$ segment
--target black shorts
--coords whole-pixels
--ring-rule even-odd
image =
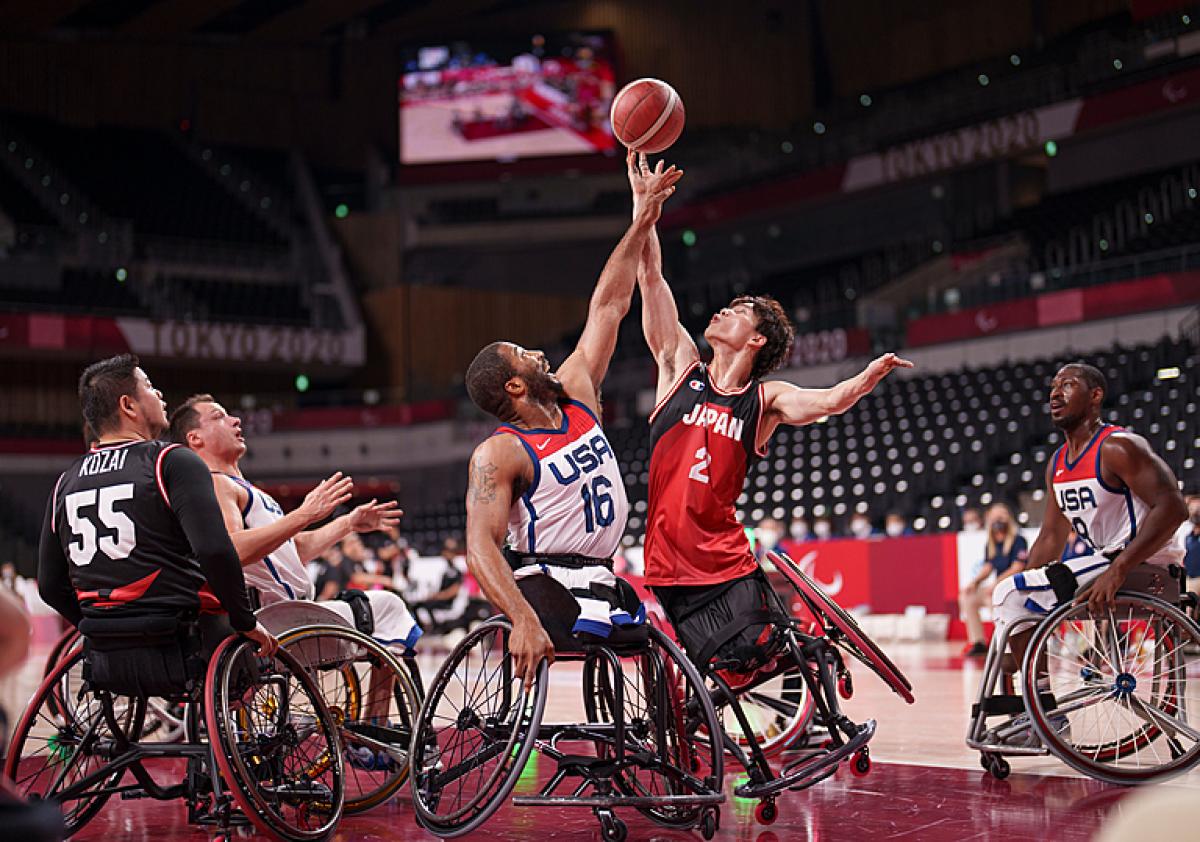
[[[769,592],[770,586],[758,570],[746,576],[716,585],[688,586],[658,586],[652,588],[690,659],[703,671],[711,665],[716,668],[748,671],[759,666],[766,660],[773,615],[778,609]]]

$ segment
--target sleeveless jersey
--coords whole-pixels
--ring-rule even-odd
[[[293,540],[289,539],[262,560],[242,567],[247,586],[258,590],[262,606],[283,600],[298,599],[311,599],[313,587]],[[272,497],[240,477],[224,474],[247,491],[248,501],[242,510],[243,525],[248,529],[268,526],[284,516],[284,512]]]
[[[1127,487],[1112,487],[1105,482],[1101,470],[1101,445],[1107,437],[1124,428],[1103,424],[1074,462],[1069,461],[1065,443],[1054,454],[1052,479],[1053,491],[1060,508],[1079,538],[1085,542],[1097,553],[1118,551],[1135,537],[1149,507]],[[1173,563],[1181,563],[1182,549],[1169,541],[1147,559],[1148,563],[1164,566]]]
[[[509,434],[521,441],[533,464],[533,483],[514,505],[509,519],[509,544],[516,552],[528,554],[578,555],[596,558],[610,558],[617,550],[626,525],[629,507],[619,464],[597,419],[584,404],[568,399],[560,403],[563,419],[560,429],[522,429],[507,425],[498,428],[492,435]]]
[[[644,550],[646,584],[651,585],[702,585],[722,583],[747,575],[757,566],[742,524],[736,519],[735,506],[753,459],[765,455],[755,448],[764,402],[762,382],[753,380],[738,392],[723,392],[712,383],[706,365],[698,362],[686,370],[650,416],[652,446],[649,475],[649,498]]]
[[[162,478],[163,458],[178,446],[159,441],[138,441],[99,446],[77,460],[61,475],[55,487],[51,526],[69,562],[70,579],[85,615],[121,613],[128,608],[139,613],[178,613],[189,610],[219,611],[223,609],[207,588],[205,576],[192,554],[191,546],[171,507]]]

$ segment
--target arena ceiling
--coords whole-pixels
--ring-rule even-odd
[[[503,13],[528,5],[549,5],[543,0],[458,0],[449,3],[444,0],[41,0],[35,3],[24,0],[0,0],[0,20],[7,35],[102,34],[121,37],[162,39],[217,38],[293,42],[305,42],[342,36],[391,38],[438,27],[461,19],[466,15],[483,16]]]

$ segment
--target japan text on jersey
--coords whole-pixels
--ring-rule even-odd
[[[629,508],[619,464],[597,420],[588,408],[579,402],[568,400],[561,404],[563,419],[561,428],[526,430],[506,425],[497,429],[495,434],[510,434],[520,440],[533,464],[533,482],[513,507],[509,523],[509,542],[516,551],[524,553],[579,555],[597,558],[610,558],[616,551],[625,528]]]

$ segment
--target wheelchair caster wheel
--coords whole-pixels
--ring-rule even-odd
[[[856,777],[865,777],[871,771],[871,762],[869,752],[865,747],[856,753],[850,763],[850,767],[852,774]]]
[[[627,837],[628,831],[627,826],[621,819],[610,813],[599,815],[602,833],[602,839],[606,842],[623,842]]]
[[[762,825],[770,825],[774,823],[778,817],[778,809],[773,799],[759,802],[755,809],[755,818],[758,823]]]
[[[1011,772],[1011,768],[1009,764],[1004,758],[997,755],[986,756],[983,762],[984,768],[997,780],[1003,780],[1007,778]]]
[[[715,835],[719,827],[718,820],[718,815],[715,810],[709,809],[704,812],[701,819],[700,826],[700,830],[702,837],[706,840],[711,840]]]
[[[839,679],[837,685],[838,695],[845,700],[850,700],[854,694],[853,680],[849,672],[845,672]]]

